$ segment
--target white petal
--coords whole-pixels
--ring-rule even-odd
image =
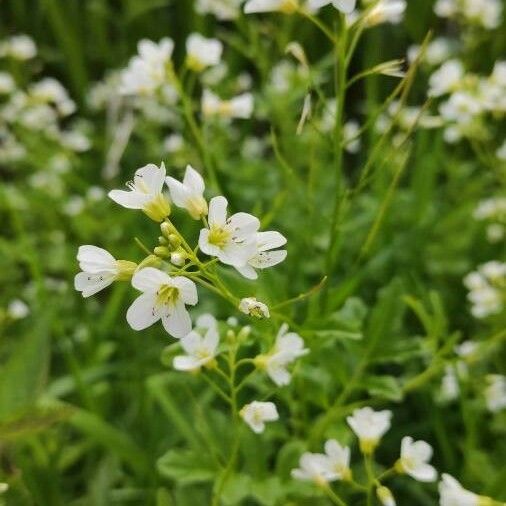
[[[215,353],[219,343],[219,336],[218,331],[216,327],[210,327],[207,331],[202,341],[202,343],[207,350],[209,350],[210,354],[214,354]]]
[[[255,252],[256,247],[254,243],[246,243],[242,244],[228,243],[224,248],[220,249],[216,255],[223,263],[237,267],[245,265]]]
[[[333,0],[333,4],[335,8],[346,14],[350,14],[355,8],[356,4],[356,0]]]
[[[209,203],[209,210],[208,219],[211,226],[215,225],[222,226],[225,224],[227,218],[226,214],[226,210],[228,205],[226,198],[222,196],[218,196],[211,199]]]
[[[198,301],[198,296],[196,286],[194,282],[189,279],[182,276],[178,276],[171,279],[171,284],[179,289],[182,301],[186,304],[192,305],[196,305]]]
[[[184,208],[189,197],[189,193],[187,189],[183,184],[172,177],[167,177],[166,180],[167,185],[169,188],[171,198],[175,205],[179,207]]]
[[[92,245],[84,245],[79,247],[77,257],[81,269],[86,272],[95,273],[106,271],[116,272],[117,270],[115,258],[106,250]]]
[[[147,267],[135,272],[132,278],[132,286],[137,289],[144,292],[152,293],[157,291],[159,287],[165,284],[171,284],[172,278],[166,273],[158,269],[151,267]]]
[[[244,277],[251,280],[255,280],[259,277],[255,270],[251,265],[247,264],[246,265],[240,266],[235,266],[236,270]]]
[[[202,177],[191,165],[187,165],[185,174],[183,182],[185,186],[189,187],[193,192],[201,195],[204,191],[205,187],[204,181]]]
[[[79,272],[74,279],[74,286],[76,290],[82,292],[82,297],[90,297],[113,283],[115,276],[109,272],[93,273]]]
[[[145,293],[141,295],[132,303],[127,312],[126,319],[132,329],[139,331],[147,328],[160,319],[160,310],[156,305],[156,296],[151,293]]]
[[[291,376],[287,369],[279,365],[275,365],[277,366],[272,366],[267,368],[267,373],[274,383],[278,386],[284,386],[290,384]]]
[[[196,327],[204,329],[217,328],[217,323],[216,318],[212,315],[208,313],[206,313],[199,316],[196,321]]]
[[[165,179],[166,174],[166,170],[164,164],[162,163],[160,168],[153,164],[149,164],[137,170],[135,174],[134,181],[137,186],[138,181],[142,181],[149,189],[151,193],[161,193]]]
[[[151,198],[151,196],[147,194],[143,194],[135,191],[112,190],[107,194],[113,201],[122,206],[129,209],[143,209],[146,204],[148,203]]]
[[[287,241],[285,237],[280,233],[276,231],[266,231],[257,233],[257,243],[259,251],[265,251],[274,249],[285,245]]]
[[[437,478],[437,473],[436,469],[432,466],[428,464],[423,464],[418,466],[414,470],[409,470],[407,474],[408,474],[415,479],[422,482],[434,482]]]
[[[260,252],[255,256],[247,262],[252,266],[259,269],[263,269],[274,266],[282,262],[286,259],[287,254],[287,250],[278,250],[274,251],[266,251]]]
[[[249,0],[244,7],[244,11],[246,14],[253,13],[269,12],[277,10],[281,5],[281,0]]]
[[[308,5],[309,9],[312,10],[318,9],[331,3],[333,1],[331,0],[309,0]]]
[[[183,302],[179,300],[169,308],[167,314],[162,316],[162,322],[165,329],[172,336],[179,339],[187,335],[191,330],[191,320],[188,311],[187,311]]]
[[[184,356],[183,355],[174,357],[173,361],[173,365],[174,369],[182,371],[191,371],[199,368],[201,364],[199,360],[194,357],[190,356]]]
[[[251,236],[256,233],[260,225],[259,219],[249,213],[240,212],[231,216],[229,220],[229,224],[233,231],[233,236],[234,240],[242,240]]]
[[[181,339],[180,343],[185,352],[189,355],[194,355],[196,351],[200,348],[202,341],[200,334],[195,331],[191,331]]]

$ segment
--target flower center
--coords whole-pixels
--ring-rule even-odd
[[[208,238],[209,243],[220,248],[222,248],[230,241],[231,233],[225,229],[221,227],[211,227],[210,232]]]
[[[292,14],[297,11],[298,7],[298,1],[296,0],[283,0],[279,8],[280,11],[285,14]]]
[[[156,301],[158,306],[169,305],[174,305],[179,297],[179,289],[173,286],[169,285],[162,285],[158,291]]]

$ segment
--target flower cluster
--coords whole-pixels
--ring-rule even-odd
[[[480,201],[473,214],[474,218],[480,221],[484,221],[487,223],[487,227],[486,231],[488,240],[492,243],[500,242],[506,235],[506,198],[502,197],[495,197]]]
[[[278,249],[286,243],[286,239],[277,231],[259,232],[260,222],[255,216],[242,212],[227,216],[228,203],[224,196],[213,197],[208,204],[204,197],[205,184],[202,177],[192,166],[187,166],[182,183],[171,176],[167,177],[164,163],[159,167],[151,163],[137,170],[132,181],[127,184],[128,190],[111,190],[108,195],[113,201],[126,208],[140,210],[153,220],[161,224],[160,245],[139,265],[129,261],[117,260],[108,252],[95,246],[81,246],[77,257],[82,271],[75,277],[75,288],[86,297],[93,295],[117,280],[131,280],[132,286],[142,293],[133,303],[127,312],[127,321],[134,330],[142,330],[161,320],[164,328],[172,337],[183,338],[189,334],[192,326],[186,305],[197,305],[198,297],[195,281],[210,285],[243,312],[256,316],[269,316],[268,307],[252,298],[239,301],[233,297],[223,284],[208,272],[196,254],[198,250],[226,265],[232,266],[247,279],[256,279],[258,275],[256,270],[271,267],[283,261],[286,256],[286,250]],[[171,213],[171,203],[184,210],[195,220],[202,220],[204,226],[200,232],[197,248],[192,248],[168,218]],[[197,343],[199,335],[193,334],[184,342],[192,350]],[[294,358],[282,355],[277,358],[279,369]],[[160,266],[166,259],[168,270],[160,270]],[[170,193],[170,200],[163,190],[166,183]],[[293,336],[287,335],[284,340],[291,340]],[[197,271],[189,269],[196,266]]]
[[[437,0],[434,10],[437,15],[443,18],[455,18],[466,24],[478,26],[490,30],[500,27],[503,6],[500,0]]]

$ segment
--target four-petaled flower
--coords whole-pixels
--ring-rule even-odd
[[[311,481],[320,486],[324,486],[333,481],[336,481],[339,477],[338,473],[331,468],[330,462],[328,456],[318,453],[304,452],[299,459],[299,467],[291,470],[291,476],[296,479],[304,481]]]
[[[208,211],[207,203],[203,196],[205,185],[202,177],[191,165],[187,165],[183,181],[182,183],[169,175],[166,179],[167,186],[169,187],[171,199],[176,206],[186,209],[192,218],[197,220],[207,215]]]
[[[252,93],[244,93],[236,96],[228,100],[223,100],[209,90],[205,89],[202,96],[202,112],[205,117],[217,116],[226,119],[238,118],[241,119],[247,119],[252,116],[254,102]]]
[[[195,329],[181,339],[180,344],[187,355],[180,355],[175,357],[173,361],[173,366],[176,370],[185,371],[197,371],[202,367],[212,363],[217,352],[219,341],[219,337],[217,323],[213,316],[208,314],[198,317]]]
[[[275,250],[287,243],[286,238],[278,232],[274,231],[266,231],[256,233],[256,250],[253,256],[249,258],[246,264],[241,266],[234,267],[245,277],[252,280],[257,279],[258,275],[254,269],[263,269],[277,265],[285,259],[287,255],[286,250]]]
[[[388,410],[380,411],[375,411],[369,407],[364,407],[354,411],[351,416],[347,417],[347,421],[350,426],[359,439],[361,451],[365,454],[369,454],[373,452],[382,437],[390,428],[390,421],[392,416],[392,412]]]
[[[181,338],[187,335],[191,330],[191,320],[185,305],[195,305],[198,301],[197,289],[194,282],[183,276],[172,277],[168,274],[158,269],[151,267],[146,267],[136,272],[132,278],[133,287],[143,292],[132,304],[127,311],[127,321],[134,330],[142,330],[150,326],[160,319],[166,331],[175,338]]]
[[[239,267],[245,265],[250,258],[254,255],[256,248],[255,235],[260,225],[259,219],[249,214],[241,212],[235,214],[228,218],[226,209],[228,204],[227,200],[223,196],[211,198],[209,206],[209,214],[208,216],[209,228],[205,228],[200,231],[199,242],[199,246],[202,251],[208,255],[218,257],[220,261],[226,264]]]
[[[271,402],[267,402],[253,401],[243,407],[240,411],[240,415],[248,426],[256,433],[262,433],[265,428],[265,422],[275,421],[279,419],[279,415],[275,404]]]
[[[110,191],[108,195],[112,200],[126,208],[133,209],[140,209],[153,220],[159,222],[163,221],[170,213],[170,204],[162,192],[165,180],[166,170],[163,162],[159,168],[154,164],[149,164],[137,170],[135,173],[133,181],[126,183],[130,191],[116,190]]]
[[[117,279],[128,280],[133,274],[137,266],[134,262],[131,262],[122,260],[118,261],[107,250],[91,245],[84,245],[79,247],[77,257],[81,271],[75,276],[74,285],[76,290],[82,292],[83,297],[90,297],[110,285]]]
[[[304,341],[299,335],[293,332],[288,332],[288,324],[283,324],[279,330],[276,339],[274,347],[268,354],[257,356],[254,360],[256,366],[261,369],[265,369],[267,373],[274,383],[279,386],[283,386],[289,384],[291,376],[286,367],[298,358],[308,353],[308,349],[304,348]]]
[[[412,437],[407,436],[402,439],[401,446],[401,455],[395,466],[396,470],[400,473],[404,473],[421,482],[431,482],[437,480],[437,472],[435,468],[428,463],[432,456],[433,451],[431,446],[426,442],[421,440],[415,442]]]
[[[186,65],[192,70],[196,72],[201,72],[207,67],[219,64],[223,49],[223,45],[219,40],[206,38],[198,33],[193,33],[188,36],[186,43],[187,58],[186,56]]]

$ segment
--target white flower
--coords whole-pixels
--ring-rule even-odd
[[[279,415],[275,404],[271,402],[266,402],[254,401],[241,408],[240,415],[243,419],[255,433],[262,433],[265,428],[265,422],[275,421],[279,419]]]
[[[486,404],[489,411],[496,413],[506,408],[506,376],[494,374],[487,376],[488,385],[485,390],[484,395],[485,393]]]
[[[163,38],[158,43],[145,39],[141,40],[138,44],[138,54],[131,59],[128,66],[121,74],[121,78],[120,93],[128,95],[151,95],[163,85],[167,83],[168,76],[167,73],[171,60],[174,44],[170,38]]]
[[[170,176],[166,178],[166,182],[169,188],[172,201],[177,206],[186,209],[192,217],[197,220],[207,215],[208,211],[207,203],[203,196],[205,187],[203,178],[191,165],[187,165],[185,175],[182,183]]]
[[[116,280],[126,280],[130,278],[137,267],[135,263],[127,261],[117,261],[107,250],[91,245],[84,245],[79,247],[78,251],[77,258],[81,272],[76,275],[74,281],[74,286],[76,290],[82,292],[83,297],[90,297],[110,285]]]
[[[254,269],[263,269],[274,266],[282,262],[286,258],[287,254],[286,250],[274,250],[286,244],[286,238],[278,232],[274,231],[267,231],[256,233],[256,250],[253,256],[249,258],[246,264],[241,266],[236,266],[236,269],[245,277],[249,279],[257,279],[258,275]]]
[[[168,153],[175,153],[181,151],[184,147],[184,138],[179,134],[171,134],[165,138],[163,144],[164,150]]]
[[[6,492],[9,488],[9,485],[7,483],[1,482],[0,483],[0,494],[2,494]]]
[[[428,95],[435,97],[440,96],[456,89],[461,83],[464,73],[464,69],[462,63],[458,60],[449,60],[442,65],[439,69],[432,74],[429,80],[429,90]]]
[[[305,452],[300,458],[299,463],[299,468],[291,470],[291,476],[295,479],[306,481],[311,481],[320,486],[326,485],[327,483],[338,479],[338,474],[332,469],[328,456],[321,454]]]
[[[153,164],[149,164],[139,169],[135,173],[134,180],[126,184],[131,191],[115,190],[110,191],[108,195],[112,200],[126,208],[133,209],[140,209],[154,221],[162,221],[170,214],[170,205],[162,193],[166,172],[163,162],[159,168]]]
[[[267,355],[260,355],[255,358],[255,365],[261,369],[265,369],[267,373],[274,383],[279,386],[283,386],[289,384],[291,376],[286,367],[298,358],[307,354],[309,350],[305,348],[303,339],[297,334],[293,332],[288,332],[288,324],[283,324],[279,330],[276,339],[274,347]]]
[[[202,98],[202,111],[204,116],[207,117],[218,116],[227,119],[235,118],[246,119],[251,117],[253,110],[253,95],[250,93],[246,93],[236,96],[229,100],[222,100],[216,95],[207,89],[205,89]]]
[[[188,36],[186,43],[187,57],[187,67],[199,73],[207,67],[219,64],[223,49],[222,43],[216,39],[208,39],[197,33],[193,33]]]
[[[400,473],[404,473],[421,482],[431,482],[437,480],[437,472],[435,468],[428,463],[432,456],[433,450],[431,446],[424,441],[414,441],[412,437],[407,436],[402,439],[401,446],[401,455],[395,466],[396,470]]]
[[[176,356],[173,361],[173,366],[176,370],[185,371],[193,371],[198,370],[203,366],[212,362],[216,354],[219,342],[219,337],[217,323],[212,315],[202,315],[197,321],[196,328],[182,338],[180,342],[183,349],[187,355]]]
[[[379,486],[376,490],[376,493],[378,498],[383,506],[396,506],[396,502],[391,492],[387,487],[383,486]]]
[[[254,297],[250,297],[241,299],[238,308],[243,313],[253,317],[261,319],[270,317],[269,309],[267,305],[258,300]]]
[[[166,332],[176,338],[182,338],[191,332],[191,320],[185,305],[196,305],[198,301],[197,289],[194,282],[182,276],[172,277],[168,274],[158,269],[151,267],[146,267],[136,272],[132,278],[132,286],[143,292],[132,304],[127,311],[127,321],[134,330],[143,330],[161,319]]]
[[[391,423],[392,412],[388,410],[379,411],[375,411],[369,407],[364,407],[354,411],[351,416],[347,416],[347,421],[350,426],[359,439],[362,453],[372,453],[378,444],[382,436],[389,430]]]
[[[76,105],[70,98],[66,90],[60,82],[53,78],[48,77],[41,80],[34,84],[30,88],[30,96],[38,102],[51,103],[55,105],[59,113],[63,116],[67,116],[76,111]]]
[[[450,17],[455,15],[458,11],[458,7],[455,0],[437,0],[434,6],[434,11],[437,16],[442,17]]]
[[[205,228],[200,231],[199,242],[200,249],[206,254],[217,257],[225,264],[239,267],[244,265],[254,256],[256,249],[256,244],[255,237],[260,224],[259,220],[255,217],[249,214],[241,212],[233,215],[227,219],[227,208],[228,202],[224,197],[220,196],[211,199],[209,206],[208,224],[209,228]]]
[[[460,344],[455,347],[455,352],[460,358],[469,359],[473,357],[477,351],[479,346],[475,341],[467,340]]]
[[[292,14],[299,9],[300,5],[298,0],[248,0],[244,6],[244,11],[246,14],[255,13],[276,12],[280,12],[286,14]]]
[[[324,446],[326,455],[328,459],[331,471],[336,475],[337,479],[346,481],[351,480],[352,475],[350,467],[350,448],[341,446],[336,440],[331,439],[326,441]]]
[[[359,151],[361,143],[359,135],[360,133],[360,126],[358,122],[353,120],[349,120],[351,121],[346,122],[343,129],[343,135],[345,146],[346,151],[353,154],[357,153]]]
[[[9,304],[7,308],[7,313],[11,318],[16,320],[25,318],[30,314],[30,310],[26,303],[19,299],[13,299]]]
[[[355,8],[356,4],[356,0],[309,0],[308,5],[310,9],[318,9],[324,6],[331,4],[338,10],[346,14],[350,14]]]
[[[479,267],[477,271],[469,273],[464,279],[464,283],[469,290],[468,299],[472,303],[471,312],[476,318],[484,318],[491,315],[500,313],[503,309],[504,301],[504,296],[503,292],[506,281],[506,263],[491,261]]]
[[[439,482],[440,506],[480,506],[480,496],[464,489],[456,479],[447,474],[442,474],[442,481]]]

